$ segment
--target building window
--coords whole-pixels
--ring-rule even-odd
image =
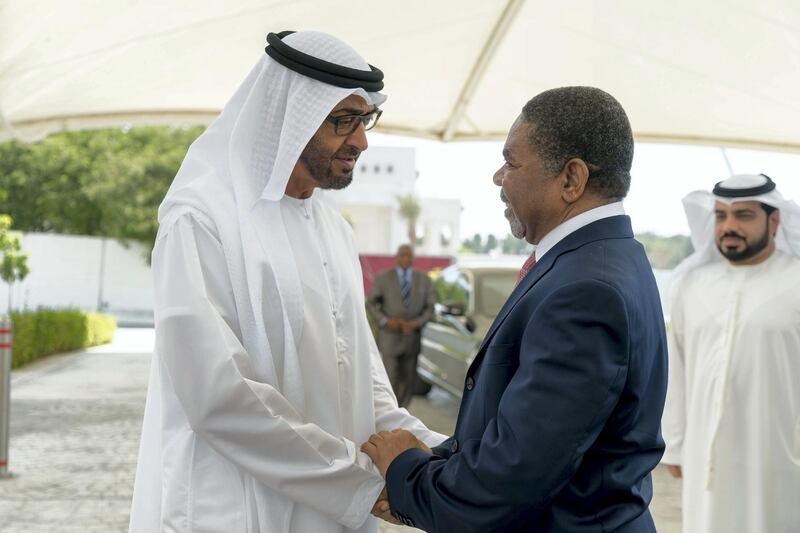
[[[391,174],[392,172],[393,174],[393,164],[392,166],[391,164],[387,166],[387,173]]]
[[[374,167],[374,173],[378,174],[380,171],[380,166],[376,164]]]
[[[440,244],[443,248],[447,248],[450,244],[452,240],[453,236],[453,232],[451,227],[449,224],[445,224],[441,229],[440,238]]]

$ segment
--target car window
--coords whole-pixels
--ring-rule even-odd
[[[434,281],[434,288],[438,302],[450,305],[457,303],[463,305],[464,310],[468,309],[471,292],[469,283],[464,273],[456,268],[449,268],[442,271],[441,275]]]
[[[476,280],[476,296],[475,300],[476,312],[489,317],[493,317],[497,315],[513,289],[515,285],[518,272],[514,271],[507,272],[497,272],[485,273],[479,276]]]

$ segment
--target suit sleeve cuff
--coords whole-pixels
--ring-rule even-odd
[[[406,494],[407,482],[410,472],[415,468],[430,461],[431,455],[420,449],[416,448],[412,448],[403,452],[394,459],[390,464],[386,473],[386,486],[393,514],[394,512],[403,512],[408,510],[404,504],[407,498],[413,500],[413,495]]]

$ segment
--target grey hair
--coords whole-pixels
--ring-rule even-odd
[[[586,189],[603,198],[622,199],[628,194],[631,178],[630,173],[634,149],[633,135],[626,113],[618,101],[608,93],[594,87],[574,86],[553,89],[540,93],[525,104],[522,111],[523,120],[530,125],[528,135],[529,146],[536,151],[548,172],[559,173],[570,158],[580,158],[586,163],[590,171]]]

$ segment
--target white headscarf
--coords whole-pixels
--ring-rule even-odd
[[[709,191],[699,190],[688,194],[682,201],[690,228],[691,238],[695,252],[678,265],[673,273],[673,279],[677,280],[688,272],[708,263],[726,260],[717,248],[714,236],[714,225],[715,221],[714,210],[715,202],[719,201],[730,205],[736,202],[757,201],[776,208],[780,211],[780,221],[775,239],[776,248],[783,252],[800,258],[800,206],[793,201],[784,199],[776,188],[771,191],[758,195],[742,197],[724,197],[715,195]],[[766,176],[760,175],[734,175],[719,184],[726,189],[748,189],[764,185],[767,181]]]
[[[281,213],[280,203],[291,173],[301,153],[324,119],[339,102],[351,95],[360,95],[368,104],[379,105],[385,101],[383,94],[337,87],[303,76],[281,65],[265,54],[253,69],[214,122],[192,145],[158,212],[160,231],[166,231],[188,207],[201,212],[216,231],[226,255],[244,345],[257,378],[281,391],[300,415],[304,413],[304,392],[296,346],[303,326],[303,296],[299,277]],[[309,55],[347,67],[368,71],[371,67],[349,45],[323,32],[295,32],[282,39],[286,44]]]

